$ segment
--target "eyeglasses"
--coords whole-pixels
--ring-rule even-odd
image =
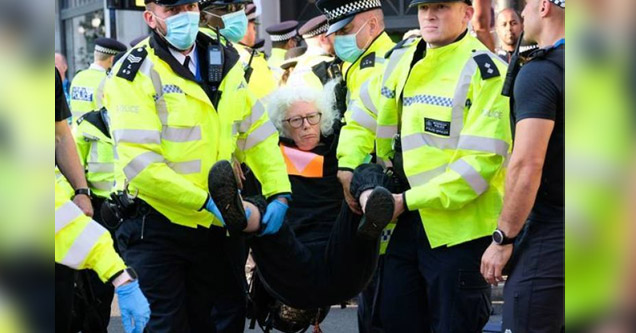
[[[306,116],[302,117],[299,116],[286,119],[284,121],[288,122],[292,128],[302,128],[305,118],[310,125],[315,125],[319,123],[320,122],[322,113],[318,112],[314,113],[311,113]]]

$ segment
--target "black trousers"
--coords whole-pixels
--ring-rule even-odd
[[[72,318],[72,309],[74,297],[74,282],[76,271],[61,264],[55,263],[55,332],[66,333],[71,332]]]
[[[365,289],[358,295],[357,300],[358,309],[357,313],[358,325],[358,331],[361,333],[382,333],[383,331],[380,319],[381,289],[382,278],[384,262],[384,255],[380,255],[377,269],[372,279]]]
[[[119,249],[128,265],[132,266],[138,274],[141,289],[150,303],[151,317],[147,327],[150,332],[218,332],[212,314],[213,308],[219,303],[235,300],[232,304],[243,304],[238,307],[232,323],[225,323],[224,332],[242,332],[244,328],[245,305],[244,276],[242,272],[244,264],[233,258],[245,257],[243,254],[236,255],[235,250],[242,248],[243,239],[226,237],[226,229],[216,227],[206,228],[190,228],[175,224],[143,202],[140,211],[149,210],[136,217],[125,221],[116,232]]]
[[[253,257],[257,265],[257,271],[267,290],[275,297],[284,303],[295,308],[305,309],[337,304],[355,297],[365,287],[372,277],[378,262],[379,240],[368,240],[357,236],[357,229],[361,216],[353,213],[344,202],[333,227],[328,241],[310,244],[303,244],[296,237],[288,225],[284,223],[279,232],[273,235],[252,238],[250,242]]]
[[[528,220],[518,244],[515,245],[514,253],[510,263],[511,271],[504,288],[503,330],[509,329],[514,333],[533,332],[562,332],[564,325],[564,221],[546,221]]]
[[[418,212],[407,212],[401,215],[393,232],[385,256],[382,290],[381,316],[383,329],[388,332],[480,332],[488,320],[491,308],[490,295],[490,288],[480,273],[481,256],[492,240],[489,236],[454,246],[431,249]]]

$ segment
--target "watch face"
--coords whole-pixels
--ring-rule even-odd
[[[498,244],[500,244],[502,243],[504,238],[502,232],[499,230],[495,230],[493,233],[492,237],[494,242]]]

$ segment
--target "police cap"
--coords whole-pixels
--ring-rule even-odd
[[[321,15],[311,19],[301,26],[298,32],[305,39],[314,37],[326,32],[327,32],[329,24],[328,24],[326,16]]]
[[[273,25],[266,28],[266,31],[270,36],[271,41],[275,42],[286,41],[293,38],[297,35],[297,30],[298,22],[294,20],[288,20],[290,21],[285,21],[278,24]]]
[[[329,23],[327,34],[328,35],[335,33],[351,22],[357,14],[378,8],[381,8],[381,4],[380,0],[318,0],[316,4],[318,8],[326,17]]]
[[[256,9],[257,9],[255,5],[253,4],[247,4],[245,8],[245,13],[248,19],[248,21],[255,21],[257,18]]]
[[[307,46],[299,46],[288,50],[285,54],[285,61],[279,66],[284,70],[288,68],[296,65],[298,61],[298,58],[304,54],[307,50]]]
[[[157,5],[164,6],[174,6],[188,4],[197,2],[197,0],[144,0],[145,4],[152,3],[156,3]]]
[[[117,53],[126,51],[127,49],[126,45],[114,39],[102,37],[95,40],[95,52],[111,55],[116,55]]]
[[[201,9],[205,8],[212,5],[221,6],[225,6],[237,4],[247,4],[252,3],[252,0],[199,0],[198,2]]]
[[[414,0],[410,3],[409,7],[417,6],[421,4],[430,3],[435,3],[454,2],[463,2],[469,5],[472,5],[472,0]]]

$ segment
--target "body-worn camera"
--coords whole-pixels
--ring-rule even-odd
[[[112,193],[109,199],[105,200],[100,208],[103,221],[106,227],[114,230],[118,228],[124,220],[134,215],[138,205],[137,206],[136,196],[132,196],[126,191],[117,191],[119,192]]]

